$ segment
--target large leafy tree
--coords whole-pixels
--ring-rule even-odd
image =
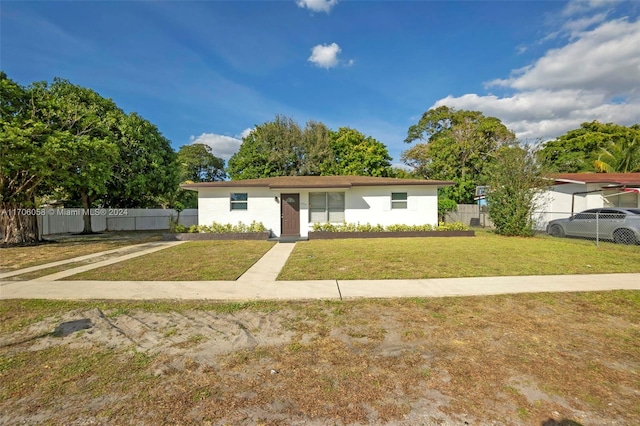
[[[90,89],[74,85],[66,80],[56,78],[50,85],[45,82],[35,83],[25,88],[8,79],[4,73],[0,73],[2,119],[0,125],[0,197],[3,213],[0,223],[0,230],[6,243],[32,242],[38,240],[37,223],[33,215],[25,216],[14,212],[34,212],[36,195],[59,194],[72,202],[76,202],[84,208],[84,233],[92,232],[89,208],[98,204],[135,206],[147,203],[154,195],[177,185],[177,168],[172,166],[175,155],[168,142],[153,125],[135,114],[126,115],[110,99],[106,99]]]
[[[481,112],[475,111],[458,110],[443,106],[424,112],[418,123],[410,127],[405,142],[408,143],[419,142],[402,154],[402,161],[414,168],[414,172],[427,179],[436,179],[451,180],[457,183],[452,187],[443,189],[441,195],[458,203],[472,203],[475,187],[481,184],[485,168],[492,160],[492,156],[497,150],[515,139],[515,135],[496,117],[485,117]]]
[[[180,183],[205,182],[225,180],[226,176],[224,170],[224,160],[214,155],[210,146],[199,143],[182,146],[178,152],[176,162],[178,167],[179,175],[178,179]],[[176,188],[166,193],[162,200],[165,205],[172,208],[197,208],[197,194],[192,191],[187,191],[180,188]]]
[[[113,174],[113,167],[119,160],[119,149],[116,138],[111,129],[116,126],[123,113],[110,99],[106,99],[90,89],[74,85],[66,80],[56,78],[49,87],[43,84],[50,106],[45,112],[46,119],[65,135],[63,147],[64,151],[63,157],[64,161],[60,166],[52,182],[73,198],[79,199],[84,210],[83,219],[83,233],[92,233],[90,210],[95,201],[107,194],[109,182]]]
[[[231,179],[248,179],[266,177],[296,175],[300,174],[297,159],[304,156],[302,143],[302,131],[297,123],[290,118],[278,115],[274,120],[257,126],[244,138],[239,151],[230,158],[227,170]]]
[[[486,182],[489,186],[489,190],[486,195],[489,215],[494,224],[496,233],[507,236],[533,236],[534,220],[533,216],[536,208],[536,200],[539,195],[548,185],[548,181],[543,178],[545,174],[534,149],[529,146],[513,144],[498,149],[494,155],[494,159],[486,169]]]
[[[372,137],[368,137],[356,130],[347,127],[343,127],[336,131],[331,133],[331,140],[330,144],[331,148],[333,161],[326,162],[321,174],[326,175],[360,175],[384,177],[389,177],[395,175],[390,163],[391,159],[386,146]]]
[[[637,145],[640,140],[640,124],[635,124],[629,127],[611,123],[601,123],[597,121],[583,123],[578,129],[572,130],[554,140],[545,143],[539,154],[541,161],[554,171],[561,173],[592,172],[627,172],[637,169],[637,162],[633,161],[639,157]]]
[[[64,150],[65,135],[55,129],[49,121],[43,120],[42,112],[45,108],[45,101],[41,87],[24,88],[8,78],[4,72],[0,72],[0,233],[3,244],[18,244],[39,241],[39,236],[36,212],[35,198],[39,187],[45,180],[50,178],[55,174]]]
[[[311,120],[307,122],[302,132],[301,141],[298,146],[294,147],[296,154],[296,161],[299,175],[319,175],[324,174],[323,170],[330,168],[335,162],[335,155],[332,150],[332,136],[333,132],[322,123]]]
[[[83,233],[92,233],[90,208],[97,205],[117,207],[147,207],[156,205],[157,197],[178,187],[178,171],[175,161],[175,154],[168,141],[153,124],[135,113],[125,114],[112,100],[104,98],[92,90],[72,84],[66,80],[55,79],[46,91],[54,107],[48,113],[56,127],[67,135],[65,162],[53,182],[64,196],[72,202],[77,201],[84,208],[83,223]]]
[[[127,115],[121,114],[112,129],[112,133],[119,152],[119,161],[112,163],[111,177],[107,184],[106,194],[101,200],[105,206],[119,207],[142,208],[156,206],[158,196],[171,191],[177,188],[179,170],[176,161],[176,155],[172,148],[168,139],[163,136],[156,126],[136,113],[131,113]]]
[[[276,116],[275,120],[256,126],[249,135],[245,137],[239,151],[229,161],[227,170],[232,180],[282,176],[305,175],[353,175],[392,176],[393,172],[390,163],[390,157],[385,146],[373,138],[364,135],[356,130],[348,128],[341,128],[336,132],[330,130],[322,123],[310,120],[303,129],[291,119],[283,116]]]
[[[186,181],[195,182],[205,182],[225,180],[226,176],[224,170],[224,160],[214,155],[210,146],[200,143],[196,143],[189,145],[185,145],[180,148],[177,155],[177,160],[179,167],[179,179],[181,183]]]

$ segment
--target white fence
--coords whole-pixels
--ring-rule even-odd
[[[172,209],[138,209],[116,208],[96,208],[90,210],[92,230],[96,232],[107,231],[129,231],[152,230],[168,230],[170,217],[178,219],[178,212]],[[42,235],[47,235],[65,233],[80,233],[83,229],[83,209],[74,209],[65,208],[61,209],[43,209],[44,214],[38,216],[40,228]],[[179,213],[179,223],[186,226],[197,225],[198,219],[198,209],[186,209]]]

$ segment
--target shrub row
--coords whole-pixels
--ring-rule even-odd
[[[354,223],[333,224],[329,223],[317,223],[313,225],[313,232],[409,232],[432,231],[464,231],[469,230],[469,227],[460,222],[448,223],[440,222],[438,226],[434,226],[429,224],[421,225],[412,225],[398,224],[385,226],[378,224],[377,225]]]
[[[247,225],[239,221],[237,225],[229,224],[222,224],[215,222],[208,226],[206,225],[193,225],[189,227],[179,224],[175,226],[173,232],[180,233],[256,233],[269,231],[261,222],[253,221],[251,224]]]

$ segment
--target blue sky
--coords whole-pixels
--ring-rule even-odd
[[[276,114],[288,115],[302,125],[309,120],[321,121],[334,129],[347,125],[383,142],[398,164],[407,130],[427,109],[441,105],[479,111],[499,118],[523,140],[550,139],[591,120],[629,125],[640,121],[640,2],[580,1],[342,1],[328,0],[242,1],[4,1],[0,5],[0,68],[21,84],[61,77],[111,98],[127,112],[135,111],[157,125],[176,150],[183,145],[201,141],[212,146],[215,154],[226,159],[239,147],[242,135],[254,126],[273,119]]]

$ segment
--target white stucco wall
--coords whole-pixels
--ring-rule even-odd
[[[569,184],[553,185],[549,190],[542,195],[537,207],[536,222],[536,228],[540,230],[545,230],[548,222],[554,219],[570,217],[572,211],[572,202],[574,214],[588,209],[604,207],[606,202],[603,196],[607,191],[598,191],[602,189],[602,184]]]
[[[437,225],[438,221],[437,210],[437,188],[425,186],[382,186],[380,187],[355,187],[346,192],[345,220],[349,223],[365,223],[387,225],[399,224],[416,225],[428,224]],[[391,192],[407,192],[407,209],[391,209]]]
[[[207,226],[213,222],[235,224],[240,221],[248,225],[253,221],[262,222],[276,237],[281,234],[280,205],[273,197],[280,199],[282,193],[296,193],[300,195],[300,235],[305,238],[313,227],[309,220],[309,192],[345,192],[345,221],[349,223],[365,223],[386,225],[397,224],[407,224],[411,225],[424,224],[437,225],[437,188],[433,186],[381,186],[379,187],[354,187],[347,189],[300,189],[272,190],[265,188],[199,188],[198,193],[198,224]],[[230,210],[230,194],[232,193],[248,193],[248,211]],[[391,192],[408,192],[407,209],[391,209]]]
[[[564,184],[562,185],[553,185],[549,191],[544,194],[547,202],[543,204],[540,209],[547,212],[560,213],[571,213],[572,209],[572,201],[573,203],[573,212],[576,213],[587,209],[604,207],[605,203],[603,195],[607,191],[602,191],[602,184]]]
[[[280,193],[264,188],[200,188],[198,192],[198,225],[209,225],[215,222],[225,224],[229,223],[234,224],[241,222],[249,225],[252,221],[261,222],[278,236],[280,231],[280,204],[273,198]],[[230,210],[230,193],[248,193],[248,210]]]

